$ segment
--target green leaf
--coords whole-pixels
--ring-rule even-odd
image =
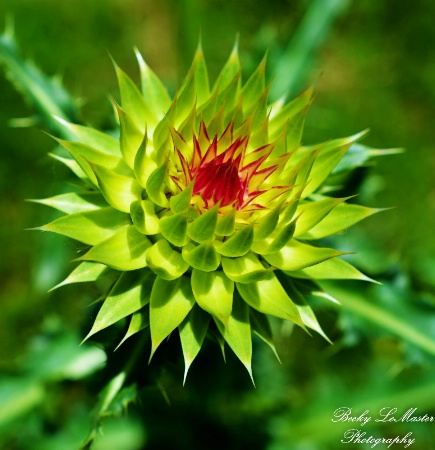
[[[181,213],[177,214],[172,214],[165,216],[160,219],[160,231],[163,236],[172,244],[176,246],[181,246],[185,245],[188,241],[187,233],[187,217],[185,213]]]
[[[155,204],[151,201],[146,199],[138,201],[132,203],[130,212],[131,218],[134,224],[138,231],[146,235],[154,235],[160,233],[160,220],[155,211]]]
[[[282,209],[282,205],[278,205],[277,207],[273,209],[255,222],[254,229],[254,240],[259,240],[264,239],[270,235],[275,229],[278,223],[278,220]]]
[[[183,247],[182,253],[184,260],[188,263],[194,268],[202,271],[207,272],[213,271],[217,269],[219,265],[221,260],[221,256],[217,253],[213,246],[212,242],[196,245],[192,242],[190,242]]]
[[[193,240],[197,242],[202,243],[209,241],[214,235],[217,223],[218,217],[219,203],[214,206],[214,207],[200,215],[199,217],[189,224],[187,231],[188,236]]]
[[[158,166],[156,162],[147,152],[148,144],[148,140],[146,135],[136,154],[134,162],[134,170],[135,176],[140,185],[144,188],[146,188],[146,185],[151,174],[156,170]]]
[[[301,143],[303,131],[305,123],[306,116],[308,112],[308,106],[298,112],[288,121],[286,135],[286,143],[287,147],[290,151],[295,149],[299,147]]]
[[[358,167],[366,166],[373,157],[395,154],[403,153],[403,149],[398,148],[388,149],[376,149],[357,143],[353,143],[344,156],[333,170],[332,175],[350,171]]]
[[[314,265],[331,258],[345,254],[345,253],[334,249],[328,248],[314,247],[310,245],[302,243],[292,238],[281,250],[275,253],[269,254],[263,256],[266,261],[273,266],[283,270],[290,271],[302,269]]]
[[[331,172],[352,144],[365,135],[367,131],[362,132],[346,138],[336,139],[327,143],[321,148],[310,172],[309,183],[303,193],[302,198],[306,197],[312,193],[321,185]]]
[[[47,154],[54,159],[60,162],[70,169],[78,178],[82,180],[87,181],[91,180],[91,179],[80,166],[75,159],[69,158],[65,158],[53,153]],[[89,172],[91,175],[94,181],[92,181],[94,185],[97,185],[97,181],[92,171],[88,165]]]
[[[220,320],[223,324],[227,322],[232,310],[233,295],[234,289],[234,282],[227,277],[222,271],[204,272],[193,268],[191,280],[193,293],[198,304],[201,308]]]
[[[92,262],[82,262],[75,268],[67,278],[57,285],[50,290],[50,291],[58,288],[64,285],[75,283],[88,282],[95,281],[108,278],[113,278],[119,273],[103,264],[96,263]]]
[[[199,352],[201,348],[209,326],[210,316],[203,311],[198,305],[195,305],[184,320],[179,327],[179,331],[185,365],[183,385],[185,382],[189,368]]]
[[[118,210],[129,213],[131,205],[135,201],[140,200],[143,189],[134,178],[120,175],[101,166],[93,165],[92,168],[97,178],[100,189],[108,203]]]
[[[180,253],[172,248],[166,240],[161,239],[152,246],[147,253],[146,258],[147,265],[161,278],[165,280],[173,280],[178,278],[186,272],[190,265],[185,261]]]
[[[197,98],[198,105],[202,105],[210,96],[210,89],[207,69],[201,44],[200,42],[194,56],[193,65],[192,65],[194,72],[195,86]]]
[[[119,85],[121,100],[121,105],[123,109],[133,121],[136,127],[143,133],[147,125],[149,129],[154,129],[154,128],[158,121],[154,114],[152,112],[138,89],[131,79],[114,63]]]
[[[125,163],[119,151],[117,154],[108,153],[80,142],[73,142],[55,138],[58,143],[63,147],[74,157],[78,154],[84,158],[89,162],[103,167],[110,170],[113,170],[121,174],[127,174],[129,171],[128,167]]]
[[[307,327],[315,331],[321,335],[327,341],[332,344],[330,340],[326,335],[322,329],[313,311],[307,302],[302,294],[296,286],[285,274],[278,272],[278,277],[285,290],[289,295],[292,299],[296,305],[298,309],[303,322]]]
[[[296,117],[302,113],[304,118],[305,118],[307,107],[311,104],[313,92],[313,88],[309,88],[302,93],[302,94],[295,98],[278,111],[269,121],[269,135],[271,140],[277,139],[282,130],[290,119]],[[289,146],[290,151],[291,150],[296,147]]]
[[[70,214],[95,210],[109,206],[99,192],[86,192],[80,193],[72,192],[58,195],[45,199],[31,199],[29,201],[46,205],[54,208],[65,213]]]
[[[74,140],[94,149],[98,150],[99,153],[105,154],[109,154],[114,156],[121,157],[119,141],[113,137],[94,128],[84,126],[76,124],[74,124],[60,118],[57,118],[58,122],[67,129],[71,136],[70,140]]]
[[[146,182],[146,190],[148,195],[153,202],[162,207],[167,207],[169,204],[168,200],[164,192],[167,167],[166,163],[154,170],[150,175]]]
[[[137,153],[144,139],[144,134],[136,126],[131,118],[115,103],[115,107],[119,118],[120,126],[120,138],[121,152],[124,160],[131,169],[134,169],[135,159]]]
[[[100,209],[70,214],[59,218],[48,224],[38,228],[40,230],[53,232],[64,235],[90,245],[95,245],[103,241],[117,233],[120,229],[128,227],[131,223],[129,215],[128,215],[110,207]]]
[[[253,332],[259,336],[272,350],[279,362],[281,362],[274,343],[272,329],[269,321],[267,316],[259,312],[254,308],[250,308],[249,310],[251,327]]]
[[[280,250],[292,239],[298,218],[287,224],[284,222],[278,226],[270,236],[264,239],[256,240],[253,241],[252,248],[253,251],[261,255],[272,254]]]
[[[150,322],[152,345],[150,360],[157,348],[166,337],[176,328],[181,324],[194,305],[195,301],[189,278],[183,276],[175,280],[171,281],[164,280],[159,277],[157,277],[152,289],[150,305]]]
[[[155,277],[154,273],[147,269],[128,272],[125,272],[121,275],[104,302],[98,313],[91,330],[84,340],[86,340],[92,335],[126,317],[139,310],[145,305],[150,302],[151,291]]]
[[[177,98],[176,96],[176,101],[175,120],[170,121],[174,127],[177,127],[187,118],[195,104],[196,100],[196,92],[195,87],[194,70],[192,66],[180,89]]]
[[[117,233],[93,247],[84,255],[77,259],[82,260],[93,261],[105,264],[115,269],[123,271],[128,271],[146,267],[146,254],[148,250],[152,245],[151,243],[144,235],[137,231],[133,225],[121,229]]]
[[[253,383],[254,383],[252,373],[251,361],[252,357],[252,345],[251,328],[249,318],[249,307],[237,294],[234,297],[232,312],[225,324],[220,321],[215,319],[216,324],[220,332],[232,350],[247,369]]]
[[[255,71],[248,80],[244,86],[241,94],[243,97],[243,107],[244,111],[249,111],[251,108],[257,101],[265,89],[265,75],[266,57],[264,57]]]
[[[319,201],[300,203],[297,208],[296,213],[299,217],[298,222],[297,220],[294,236],[297,237],[307,232],[320,222],[338,205],[343,202],[348,198],[326,198]]]
[[[229,257],[235,257],[242,256],[248,252],[251,248],[253,240],[254,233],[253,232],[253,225],[245,226],[240,230],[236,231],[229,239],[224,242],[215,240],[214,243],[215,248],[221,255]]]
[[[156,75],[146,63],[137,49],[135,49],[136,55],[140,70],[142,92],[144,100],[148,106],[153,112],[155,116],[159,120],[163,118],[164,114],[170,106],[171,100],[165,87]]]
[[[82,156],[78,153],[69,148],[69,153],[75,160],[70,160],[67,158],[63,158],[57,155],[51,154],[51,156],[60,161],[68,167],[81,179],[85,180],[89,180],[93,185],[98,186],[98,182],[96,177],[91,167],[89,162]]]
[[[231,53],[228,59],[222,69],[212,89],[214,92],[219,84],[221,89],[225,88],[234,78],[239,71],[240,71],[241,67],[238,54],[238,39],[236,39]]]
[[[270,272],[266,277],[259,281],[247,284],[236,283],[237,289],[244,300],[252,307],[262,313],[267,314],[293,322],[305,329],[297,307],[287,294],[274,273]]]
[[[311,278],[316,280],[327,279],[350,279],[377,282],[363,274],[350,264],[339,258],[332,258],[310,267],[294,271],[285,271],[285,273],[292,277],[301,278]]]
[[[215,230],[215,234],[219,236],[232,236],[235,230],[235,223],[236,209],[232,208],[230,211],[223,215],[219,215],[218,218],[217,225]]]
[[[178,194],[170,197],[169,203],[171,211],[175,214],[179,213],[186,212],[189,208],[193,192],[194,182],[192,182],[182,191]]]
[[[305,233],[300,235],[298,239],[318,239],[335,234],[348,228],[362,220],[374,214],[386,210],[382,208],[369,208],[354,204],[341,203],[337,206],[319,223]]]
[[[265,277],[271,269],[267,269],[262,265],[257,256],[254,253],[250,252],[242,257],[234,258],[222,258],[222,267],[226,275],[233,281],[241,283],[249,283],[258,281]]]
[[[150,322],[149,315],[149,308],[146,307],[136,312],[132,315],[128,329],[123,339],[118,345],[115,350],[116,350],[129,338],[135,334],[139,332],[148,326]]]

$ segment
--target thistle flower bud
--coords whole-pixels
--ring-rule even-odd
[[[159,79],[137,52],[141,76],[141,91],[115,63],[122,101],[115,108],[119,121],[119,139],[94,129],[59,120],[72,139],[58,141],[73,157],[67,163],[86,185],[86,190],[57,196],[43,201],[67,214],[40,229],[66,235],[90,246],[80,258],[80,264],[62,284],[97,280],[108,271],[113,271],[117,280],[101,307],[88,337],[122,319],[130,316],[130,324],[125,339],[149,326],[153,354],[168,335],[178,329],[185,361],[185,374],[198,353],[212,322],[251,375],[252,332],[256,333],[275,351],[268,316],[273,316],[316,331],[327,339],[306,299],[307,294],[319,292],[318,279],[369,279],[339,257],[343,252],[317,245],[317,240],[345,229],[377,210],[346,203],[347,198],[333,198],[318,194],[320,187],[346,152],[364,133],[311,146],[301,145],[305,117],[312,98],[311,88],[290,102],[268,103],[264,59],[246,82],[242,82],[237,46],[232,52],[213,87],[209,83],[203,52],[199,46],[185,80],[172,100]]]

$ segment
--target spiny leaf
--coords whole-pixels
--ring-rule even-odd
[[[182,191],[178,194],[171,197],[169,203],[171,211],[175,214],[185,212],[189,208],[192,196],[193,191],[194,183],[192,182]]]
[[[117,66],[115,62],[113,62],[117,75],[120,92],[122,109],[124,110],[133,121],[135,125],[141,132],[145,132],[145,125],[147,125],[149,129],[154,129],[154,128],[158,121],[157,119],[145,101],[139,90],[130,78]]]
[[[137,49],[135,49],[136,55],[140,70],[142,92],[144,99],[148,106],[153,112],[156,118],[160,120],[163,118],[164,114],[168,109],[170,107],[171,101],[166,89],[159,79],[146,63]]]
[[[152,245],[151,243],[144,235],[137,231],[133,224],[122,229],[112,236],[93,247],[84,255],[77,259],[82,260],[93,261],[105,264],[117,270],[128,271],[146,267],[146,254],[148,250]]]
[[[219,83],[221,89],[225,88],[234,78],[241,68],[238,53],[238,37],[235,41],[232,51],[227,61],[221,71],[213,87],[213,91],[215,91]]]
[[[335,207],[349,198],[349,197],[345,198],[327,198],[317,201],[304,202],[299,204],[296,210],[296,214],[301,216],[297,222],[294,236],[297,237],[307,232],[324,219]]]
[[[163,164],[163,165],[155,169],[150,175],[146,182],[146,190],[148,195],[152,201],[158,205],[166,208],[169,204],[168,200],[164,193],[166,173],[167,169],[167,164]]]
[[[88,282],[95,281],[108,278],[115,278],[119,273],[108,267],[106,265],[92,262],[86,262],[86,261],[79,264],[71,273],[67,278],[57,285],[50,290],[50,291],[58,288],[64,285],[75,283]]]
[[[341,203],[337,206],[319,223],[305,233],[297,237],[300,239],[318,239],[335,234],[348,228],[362,220],[372,215],[385,210],[384,208],[370,208],[354,204]]]
[[[147,265],[161,278],[165,280],[173,280],[178,278],[186,272],[190,265],[185,261],[180,253],[172,248],[167,240],[161,239],[152,246],[148,251],[146,257]]]
[[[142,188],[133,177],[120,175],[101,166],[97,165],[93,165],[92,168],[98,180],[98,184],[107,202],[117,209],[121,211],[129,213],[130,211],[131,204],[141,198]]]
[[[265,89],[265,75],[266,55],[262,60],[259,65],[255,71],[248,80],[244,86],[242,91],[243,101],[243,105],[244,111],[249,111],[254,103],[255,103]]]
[[[183,276],[173,281],[168,281],[157,277],[152,289],[150,305],[150,323],[152,346],[150,361],[157,348],[166,337],[176,328],[180,325],[194,305],[195,301],[189,278]]]
[[[83,212],[100,209],[108,206],[107,202],[103,198],[100,193],[94,192],[71,192],[44,199],[31,199],[29,201],[46,205],[68,214]]]
[[[78,178],[84,181],[90,181],[89,177],[77,162],[75,159],[62,157],[62,156],[52,153],[47,154],[54,159],[60,162],[70,169]],[[92,175],[95,181],[93,184],[97,185],[97,182],[95,176],[89,167],[89,171]]]
[[[221,260],[221,256],[216,251],[212,243],[210,242],[196,245],[192,242],[190,242],[183,247],[182,253],[184,260],[194,268],[206,272],[210,272],[216,270],[219,266]]]
[[[126,114],[122,108],[115,103],[115,107],[119,118],[120,126],[120,146],[122,155],[124,160],[131,169],[134,169],[135,165],[135,159],[138,151],[144,139],[144,134],[139,130],[130,117]]]
[[[227,322],[232,310],[233,295],[234,289],[234,282],[229,279],[222,271],[204,272],[193,268],[191,280],[193,293],[198,304],[201,308],[220,320],[223,324]]]
[[[160,219],[160,231],[165,238],[172,244],[176,246],[181,246],[185,245],[188,241],[187,232],[187,216],[183,212],[178,214],[165,216]]]
[[[184,320],[179,327],[179,331],[182,347],[185,365],[183,385],[185,383],[188,371],[191,365],[201,348],[206,335],[210,319],[210,316],[203,311],[198,305],[195,305]]]
[[[293,238],[280,250],[276,253],[268,254],[263,256],[266,261],[273,266],[283,270],[290,271],[297,270],[309,267],[331,258],[345,254],[345,253],[334,249],[328,248],[314,247],[310,245],[299,242]]]
[[[109,153],[80,142],[69,141],[55,138],[58,143],[64,147],[74,158],[77,153],[90,163],[99,165],[108,169],[124,175],[128,174],[130,172],[124,161],[120,152],[116,154]]]
[[[301,293],[291,279],[282,273],[277,271],[278,278],[288,294],[289,294],[296,305],[298,309],[302,319],[303,323],[309,328],[315,331],[321,335],[327,341],[332,344],[330,340],[326,335],[322,329],[314,313],[302,294]]]
[[[249,283],[258,281],[265,277],[270,270],[265,268],[254,253],[250,252],[242,257],[234,258],[222,258],[222,267],[226,275],[233,281],[241,283]]]
[[[66,129],[71,136],[71,140],[78,142],[95,149],[102,153],[120,157],[121,155],[119,141],[113,137],[94,128],[72,123],[65,120],[59,117],[55,117],[58,122]]]
[[[155,276],[150,270],[146,269],[123,273],[115,285],[104,302],[96,318],[91,330],[85,339],[86,340],[92,335],[139,310],[150,301],[151,289],[154,282]]]
[[[131,223],[129,216],[111,207],[108,207],[94,210],[70,214],[59,218],[48,224],[38,228],[40,230],[53,232],[64,235],[90,245],[96,245],[117,233],[120,229],[128,227]]]
[[[309,267],[300,270],[292,271],[283,271],[291,277],[301,278],[305,278],[317,280],[328,279],[349,279],[377,282],[368,277],[363,274],[350,264],[339,258],[332,258]]]
[[[138,231],[146,235],[154,235],[160,233],[160,220],[155,211],[155,204],[151,201],[147,199],[143,199],[145,200],[136,201],[131,204],[130,213],[131,218],[134,224]]]
[[[188,236],[193,240],[199,243],[203,243],[210,240],[213,236],[216,228],[218,217],[219,203],[212,208],[199,216],[199,217],[189,224],[187,231]]]
[[[135,334],[141,331],[148,326],[150,322],[149,315],[149,307],[145,307],[140,310],[134,313],[131,317],[130,323],[127,331],[124,337],[118,345],[115,350],[116,350],[129,338]]]
[[[231,257],[235,257],[242,256],[247,253],[250,249],[253,241],[253,225],[244,226],[241,230],[235,232],[228,240],[224,242],[215,240],[214,245],[216,249],[221,255]]]
[[[244,300],[252,307],[262,313],[267,314],[293,322],[305,329],[297,307],[287,294],[274,273],[270,272],[261,280],[246,284],[240,283],[236,283],[237,289]]]
[[[249,318],[249,307],[238,295],[234,295],[233,306],[231,314],[225,323],[215,319],[216,324],[220,332],[232,350],[247,369],[253,383],[254,383],[251,364],[252,354],[252,347],[251,328]]]
[[[197,97],[198,105],[203,104],[210,96],[210,89],[208,75],[203,52],[202,47],[200,42],[196,51],[193,62],[193,66],[195,82],[195,88]]]
[[[281,362],[274,343],[272,330],[268,319],[266,315],[259,312],[255,308],[250,308],[249,310],[251,327],[253,332],[256,334],[271,348],[279,362]]]

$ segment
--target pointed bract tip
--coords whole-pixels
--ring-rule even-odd
[[[254,388],[256,388],[255,382],[253,377],[252,368],[251,364],[247,365],[245,365],[246,369],[247,369],[251,379],[252,385],[253,383]]]
[[[157,348],[157,346],[156,348],[153,344],[152,346],[150,356],[148,361],[148,365],[150,365],[152,358]]]
[[[48,290],[47,292],[49,293],[53,291],[66,284],[64,280]]]
[[[237,33],[235,37],[235,39],[232,50],[231,55],[232,56],[237,56],[238,58],[239,44],[239,33]]]

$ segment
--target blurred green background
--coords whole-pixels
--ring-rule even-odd
[[[296,330],[279,329],[277,341],[282,366],[263,345],[254,347],[255,390],[237,359],[228,353],[225,365],[215,345],[207,345],[193,365],[186,386],[182,387],[182,360],[176,343],[160,359],[171,361],[158,370],[158,358],[149,369],[144,356],[142,371],[138,375],[139,401],[129,405],[128,414],[102,421],[103,432],[95,441],[94,449],[212,449],[325,450],[341,448],[344,431],[354,426],[331,422],[335,408],[348,405],[358,415],[368,408],[374,418],[381,407],[398,407],[398,413],[417,407],[417,414],[435,415],[434,357],[435,353],[435,126],[435,4],[432,0],[361,2],[346,0],[244,0],[230,3],[219,0],[3,0],[0,4],[0,28],[8,16],[13,17],[18,42],[23,54],[49,75],[60,75],[67,90],[81,102],[79,119],[106,130],[113,126],[109,96],[117,96],[117,83],[108,53],[135,79],[139,78],[132,47],[137,46],[153,69],[173,92],[188,68],[200,34],[212,81],[227,57],[239,32],[241,60],[248,74],[268,51],[269,78],[277,74],[273,94],[276,98],[289,88],[293,96],[315,82],[316,97],[308,116],[304,140],[305,144],[353,134],[368,127],[371,131],[363,143],[378,149],[405,147],[405,153],[376,158],[373,165],[357,169],[343,189],[350,194],[359,193],[358,202],[373,207],[396,207],[373,217],[338,237],[340,247],[355,250],[354,261],[365,273],[383,282],[382,287],[348,283],[336,291],[344,306],[318,305],[319,319],[334,346]],[[2,220],[0,224],[0,449],[76,449],[90,431],[96,394],[111,376],[100,368],[106,357],[98,347],[78,345],[88,330],[95,311],[87,306],[99,295],[92,287],[69,287],[46,293],[72,269],[76,244],[60,237],[24,230],[51,221],[55,214],[47,208],[23,201],[32,198],[43,198],[61,192],[73,178],[64,167],[46,155],[54,148],[42,125],[25,128],[10,127],[12,119],[32,116],[32,111],[2,72],[0,76],[0,204]],[[414,450],[435,449],[435,423],[367,424],[367,435],[387,438],[412,433]],[[130,391],[117,404],[128,404]],[[118,362],[109,352],[109,361]]]

